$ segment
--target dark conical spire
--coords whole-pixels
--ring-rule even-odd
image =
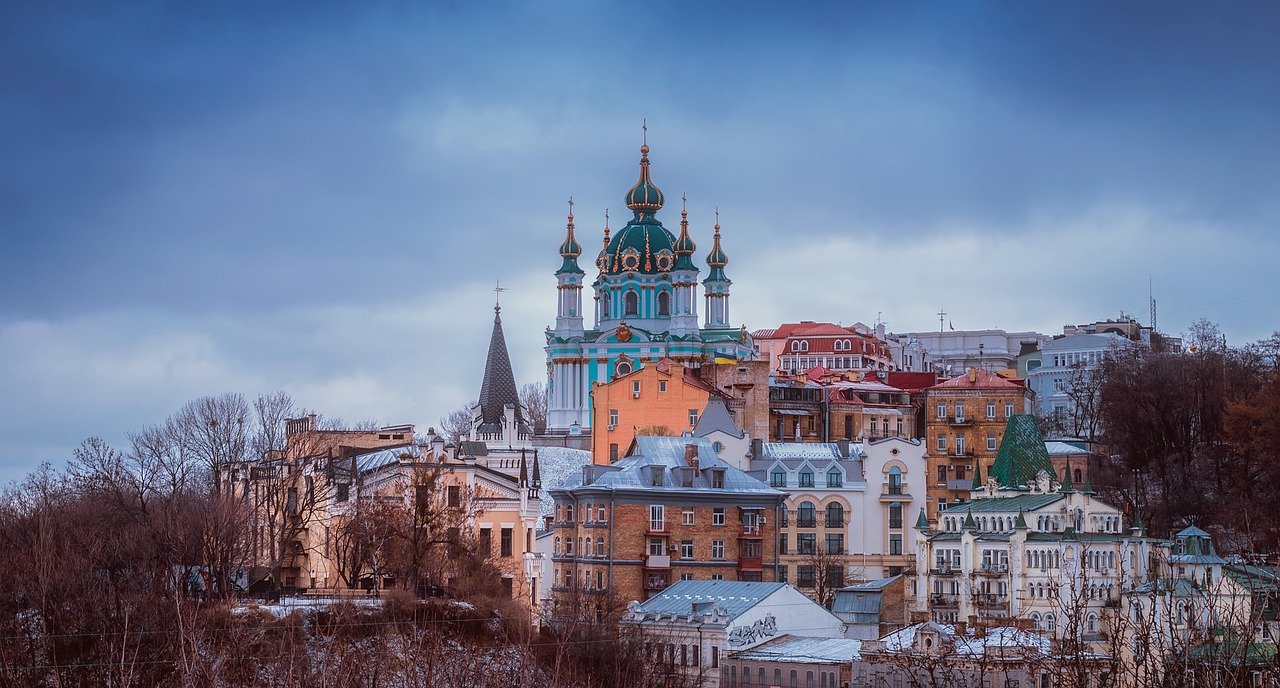
[[[484,374],[478,402],[481,408],[482,425],[495,424],[497,428],[501,428],[505,421],[505,405],[513,404],[515,409],[517,425],[523,422],[522,412],[519,404],[518,393],[506,344],[500,317],[500,305],[495,304],[495,316]]]
[[[520,453],[519,472],[519,486],[524,487],[528,485],[528,467],[526,459],[526,453],[525,449],[521,449]]]
[[[538,449],[534,448],[534,453],[532,469],[532,482],[531,487],[535,489],[541,489],[541,474]]]

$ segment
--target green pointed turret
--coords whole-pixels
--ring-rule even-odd
[[[1027,530],[1029,527],[1025,519],[1023,510],[1019,510],[1014,523],[1014,530]]]
[[[1001,488],[1016,489],[1022,488],[1033,483],[1040,471],[1046,471],[1051,477],[1056,473],[1045,446],[1044,439],[1034,415],[1020,414],[1009,417],[997,455],[990,474]]]
[[[1091,473],[1086,462],[1084,483],[1082,491],[1083,493],[1092,495],[1096,493],[1091,482]]]
[[[1075,491],[1072,486],[1072,482],[1070,472],[1070,467],[1066,466],[1063,470],[1062,480],[1059,491],[1063,494],[1069,494]]]
[[[925,509],[922,507],[919,511],[918,517],[914,526],[916,530],[922,531],[926,531],[930,529],[929,522],[926,515]]]
[[[977,491],[983,489],[983,481],[981,475],[981,463],[979,462],[975,468],[974,475],[971,484],[971,491]]]
[[[967,531],[977,531],[977,525],[971,511],[966,511],[966,517],[963,523],[963,529]]]

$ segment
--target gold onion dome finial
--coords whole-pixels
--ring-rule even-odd
[[[597,266],[601,272],[606,272],[609,266],[610,258],[608,252],[610,241],[609,212],[607,208],[605,211],[605,222],[603,232],[603,246],[597,260]]]
[[[680,256],[690,255],[694,253],[697,248],[688,231],[687,210],[687,195],[682,195],[681,227],[680,233],[672,248],[674,253]]]
[[[713,246],[706,259],[709,267],[716,268],[723,268],[728,263],[728,258],[721,246],[720,227],[718,220],[718,206],[715,211],[716,217],[713,239]]]
[[[647,145],[647,120],[643,126],[644,134],[644,139],[641,147],[640,178],[626,194],[626,204],[629,209],[638,214],[651,214],[662,208],[665,201],[665,197],[661,190],[653,183],[650,176],[648,155],[649,149]]]
[[[580,245],[576,240],[574,230],[573,200],[571,196],[569,199],[569,210],[567,218],[567,228],[566,238],[560,247],[560,254],[566,258],[576,258],[581,255],[582,249]]]

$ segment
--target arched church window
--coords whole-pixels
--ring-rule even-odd
[[[638,294],[633,291],[628,291],[624,298],[625,315],[630,316],[634,316],[638,314]]]
[[[609,291],[603,291],[601,297],[602,313],[602,317],[608,319],[611,315],[611,299]]]
[[[670,293],[667,291],[662,291],[658,293],[657,300],[657,311],[659,316],[670,316]]]
[[[1082,482],[1082,473],[1081,469],[1077,468],[1074,471],[1074,482],[1078,484]]]

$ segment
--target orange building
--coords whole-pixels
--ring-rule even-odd
[[[980,481],[990,474],[1008,420],[1011,416],[1031,413],[1033,394],[1021,380],[1011,380],[986,370],[972,368],[965,374],[945,381],[926,389],[924,406],[927,473],[928,516],[931,520],[936,518],[940,506],[960,501],[967,501],[973,488],[975,471],[981,470]]]
[[[594,464],[608,465],[625,455],[639,429],[648,435],[678,435],[693,429],[712,395],[728,399],[728,395],[698,377],[695,371],[666,358],[616,378],[607,383],[595,385],[592,391],[592,452]]]

